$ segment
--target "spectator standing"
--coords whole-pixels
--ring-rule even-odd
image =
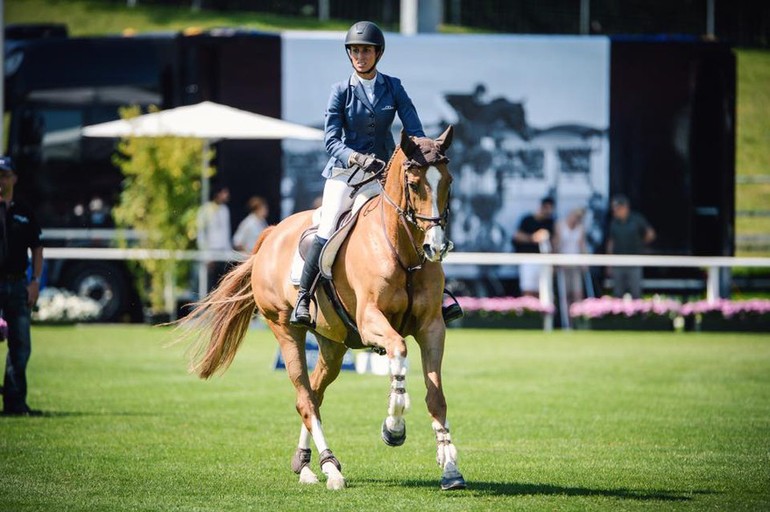
[[[14,200],[14,187],[18,180],[18,174],[11,159],[3,155],[0,159],[0,307],[8,326],[8,347],[3,388],[3,415],[22,416],[35,416],[43,414],[27,405],[27,388],[26,369],[31,353],[31,311],[38,298],[43,261],[43,248],[40,240],[41,230],[31,209]],[[31,278],[27,280],[28,249],[32,256],[31,266],[32,270]]]
[[[230,212],[227,204],[230,198],[230,193],[228,187],[220,186],[215,188],[210,201],[203,205],[198,216],[198,234],[197,243],[199,250],[210,251],[225,251],[232,250],[231,241],[231,235]],[[227,261],[214,260],[206,262],[208,273],[207,289],[210,291],[227,269]]]
[[[264,198],[258,196],[254,196],[249,199],[247,204],[250,212],[240,223],[236,230],[232,240],[235,249],[242,252],[249,253],[252,251],[259,236],[268,225],[267,218],[269,211],[268,205]]]
[[[550,252],[550,240],[554,233],[554,221],[553,217],[555,201],[550,197],[546,197],[541,200],[539,210],[523,217],[513,238],[513,245],[516,253],[533,253]],[[542,269],[542,265],[534,263],[520,264],[520,287],[523,295],[538,297],[540,276]]]
[[[587,252],[585,227],[583,223],[584,213],[583,208],[576,208],[569,212],[565,219],[556,222],[555,245],[556,252],[564,254],[583,254]],[[564,280],[565,294],[569,305],[584,299],[583,286],[583,275],[585,268],[578,266],[565,266],[558,269],[560,278]]]
[[[607,245],[607,254],[641,254],[645,252],[647,246],[655,240],[657,234],[643,215],[631,210],[628,198],[623,195],[616,195],[612,201],[612,220],[610,224]],[[607,270],[613,281],[613,296],[621,297],[628,293],[634,298],[640,298],[642,293],[642,280],[643,272],[642,267],[634,266],[626,267],[612,267]]]

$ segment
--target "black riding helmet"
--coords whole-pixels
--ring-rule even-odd
[[[345,43],[346,53],[350,45],[373,45],[377,50],[377,57],[374,65],[378,63],[384,52],[385,48],[385,40],[383,32],[375,23],[368,21],[359,21],[352,25],[346,34]]]

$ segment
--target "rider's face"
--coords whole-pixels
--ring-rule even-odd
[[[352,45],[348,47],[348,53],[354,68],[359,74],[363,74],[371,69],[375,66],[377,53],[375,47],[371,45]]]

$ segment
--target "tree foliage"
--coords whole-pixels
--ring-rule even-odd
[[[200,201],[203,141],[199,139],[170,137],[128,137],[121,141],[113,162],[120,168],[124,176],[119,202],[112,212],[117,226],[135,229],[139,234],[139,246],[148,249],[185,250],[193,248],[196,232],[196,219]],[[152,312],[165,311],[164,287],[167,274],[174,277],[174,286],[185,281],[189,274],[190,265],[168,260],[139,260],[137,267],[139,281],[149,280],[149,289],[140,285],[140,290],[145,290]],[[130,119],[143,113],[137,105],[121,109],[120,114],[122,119]],[[212,169],[207,169],[208,174],[213,174]],[[152,107],[151,112],[159,110]]]

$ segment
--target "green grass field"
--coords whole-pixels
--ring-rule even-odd
[[[768,510],[770,506],[770,339],[766,336],[689,333],[643,333],[450,330],[444,372],[453,434],[469,489],[451,493],[440,492],[432,433],[423,400],[424,390],[414,343],[408,380],[414,408],[408,415],[409,438],[403,448],[387,448],[379,438],[379,426],[386,413],[387,377],[344,373],[328,392],[323,413],[328,441],[343,465],[350,488],[337,493],[322,486],[301,486],[289,468],[299,429],[292,388],[284,372],[270,370],[277,347],[267,330],[251,330],[231,370],[207,383],[187,374],[183,346],[164,347],[171,337],[168,329],[139,326],[33,327],[34,349],[29,369],[30,404],[47,412],[41,418],[0,418],[0,511],[65,511],[417,510]]]

